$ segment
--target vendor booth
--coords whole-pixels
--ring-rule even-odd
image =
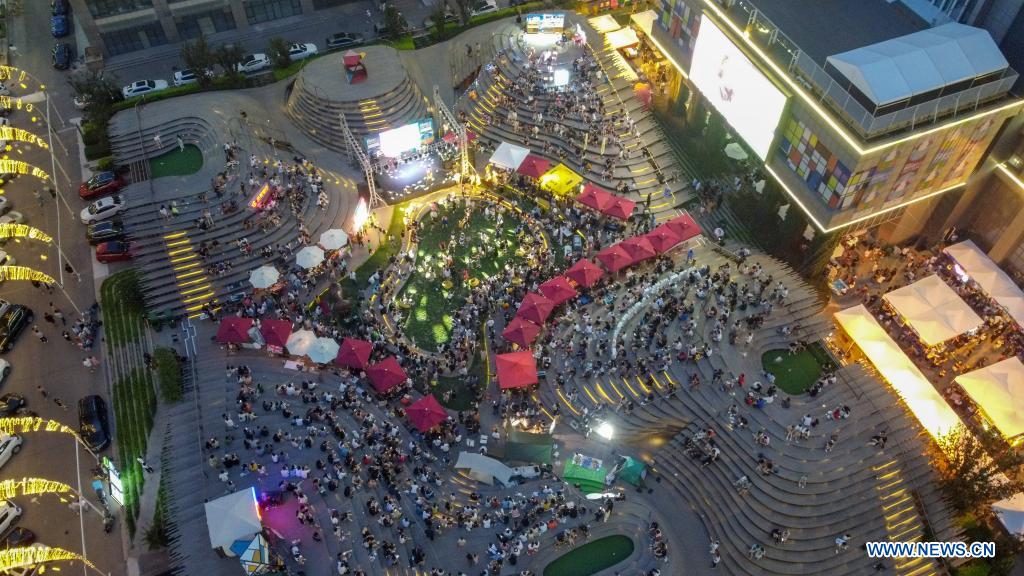
[[[976,245],[972,241],[968,240],[948,247],[943,251],[955,261],[957,275],[964,280],[974,281],[986,295],[996,301],[1018,325],[1024,327],[1024,293],[1011,278]]]
[[[955,381],[966,393],[978,408],[984,418],[999,431],[1003,438],[1014,444],[1019,443],[1024,434],[1024,365],[1015,355],[1010,358],[956,377]]]
[[[489,163],[499,167],[511,170],[517,170],[530,154],[530,150],[523,147],[514,145],[507,142],[502,142],[489,159]]]
[[[563,196],[577,192],[578,188],[583,183],[583,178],[565,165],[560,163],[540,177],[540,183],[541,188],[556,195]]]
[[[231,549],[237,540],[244,540],[250,542],[263,531],[257,497],[254,488],[248,488],[210,501],[205,504],[206,517],[211,547],[220,551],[227,556],[239,556]]]
[[[884,299],[927,346],[933,346],[977,328],[982,324],[982,320],[964,300],[937,275],[931,275],[904,287],[885,294]]]

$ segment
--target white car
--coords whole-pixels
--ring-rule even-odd
[[[98,221],[104,220],[125,210],[126,203],[121,195],[112,195],[95,201],[81,211],[80,217],[83,224],[87,224]]]
[[[4,359],[0,359],[0,386],[6,379],[6,378],[10,373],[12,369],[11,363]]]
[[[125,99],[129,99],[135,97],[163,90],[168,88],[168,83],[164,80],[156,79],[158,80],[142,80],[134,82],[122,88],[122,94]]]
[[[311,43],[296,43],[289,46],[289,57],[291,61],[296,61],[308,58],[318,54],[318,49],[316,45]]]
[[[15,258],[11,256],[4,250],[0,250],[0,266],[15,266],[16,262]]]
[[[0,467],[4,466],[11,458],[14,455],[20,452],[23,441],[19,435],[10,435],[4,434],[0,436]]]
[[[25,223],[25,218],[23,214],[17,211],[12,210],[0,217],[0,224],[21,224]]]
[[[191,69],[183,69],[185,70],[180,70],[173,73],[172,82],[173,86],[181,86],[191,84],[198,82],[198,75]]]
[[[244,55],[242,59],[237,65],[237,71],[244,73],[251,73],[260,71],[270,67],[270,61],[268,55],[261,53]]]
[[[491,13],[498,11],[498,6],[494,0],[479,0],[473,4],[471,11],[471,16],[474,16]]]
[[[534,479],[540,477],[541,471],[538,466],[530,465],[523,466],[511,467],[513,477],[519,477],[523,479]]]
[[[16,505],[12,500],[4,500],[0,502],[0,534],[6,534],[15,524],[22,514],[22,509]]]

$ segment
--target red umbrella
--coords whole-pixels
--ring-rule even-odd
[[[671,227],[666,224],[657,227],[645,236],[658,253],[663,253],[668,251],[680,242],[680,235]]]
[[[629,265],[633,262],[632,258],[619,243],[614,245],[599,252],[596,257],[605,267],[609,271],[613,273]]]
[[[538,325],[543,325],[546,320],[553,310],[555,304],[543,295],[535,293],[528,293],[524,298],[520,305],[516,315],[532,322]]]
[[[589,207],[602,212],[606,209],[611,206],[615,199],[615,196],[603,189],[591,183],[587,183],[580,194],[576,198],[577,201]]]
[[[266,319],[261,322],[260,331],[267,345],[282,348],[286,347],[286,342],[292,331],[292,326],[291,321],[274,319]]]
[[[689,214],[683,214],[666,222],[663,226],[671,227],[679,236],[681,241],[687,240],[701,234],[701,228]]]
[[[504,389],[525,387],[539,382],[536,367],[536,361],[531,351],[525,351],[502,354],[495,357],[496,372],[500,388]]]
[[[550,162],[541,157],[530,153],[516,171],[531,178],[538,179],[550,169]]]
[[[613,203],[603,210],[602,212],[610,216],[624,220],[629,218],[633,211],[635,206],[635,202],[619,196],[614,196]]]
[[[364,340],[349,338],[344,338],[340,346],[335,362],[340,365],[361,370],[365,369],[369,362],[373,347],[372,343]]]
[[[455,142],[457,136],[453,131],[449,131],[444,134],[442,138],[444,142],[451,143]]]
[[[412,425],[422,432],[430,430],[444,422],[448,415],[444,408],[433,395],[428,395],[410,405],[406,410],[407,417]]]
[[[218,343],[241,343],[250,342],[248,331],[253,324],[253,319],[233,316],[230,316],[223,319],[220,324],[215,338]]]
[[[524,348],[529,346],[534,340],[540,332],[540,327],[526,319],[517,316],[509,323],[502,333],[502,337],[507,341],[512,342]]]
[[[649,240],[644,236],[636,236],[618,243],[632,259],[632,263],[636,263],[647,259],[656,256],[657,252]]]
[[[596,283],[604,274],[604,270],[589,260],[581,259],[566,271],[565,276],[577,283],[579,285],[585,287],[589,287]]]
[[[379,393],[385,393],[404,382],[408,377],[394,356],[389,357],[366,368],[366,373],[374,387]]]
[[[539,291],[556,305],[560,304],[577,296],[577,291],[565,277],[559,276],[545,282],[539,286]]]

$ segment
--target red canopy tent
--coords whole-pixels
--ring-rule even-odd
[[[581,259],[566,271],[565,276],[583,287],[589,287],[595,284],[604,274],[604,270],[589,260]]]
[[[404,382],[408,377],[394,356],[389,356],[383,360],[367,367],[366,373],[374,387],[380,393],[385,393]]]
[[[689,214],[683,214],[666,222],[662,226],[670,227],[680,236],[680,242],[687,240],[701,234],[701,228]]]
[[[497,376],[500,388],[504,389],[525,387],[539,382],[536,367],[536,361],[531,351],[525,351],[502,354],[495,357],[495,361]]]
[[[602,212],[612,205],[615,200],[615,196],[609,192],[591,183],[587,183],[581,192],[576,198],[577,201],[589,207]]]
[[[372,352],[373,347],[372,343],[364,340],[352,338],[344,338],[340,346],[335,362],[340,365],[361,370],[366,369]]]
[[[556,306],[564,302],[573,298],[577,295],[577,291],[565,277],[560,276],[551,279],[541,284],[538,289],[547,298],[553,302]]]
[[[599,252],[596,257],[605,267],[609,271],[614,273],[629,265],[633,262],[632,258],[620,244],[616,244]]]
[[[550,162],[542,157],[533,154],[529,154],[517,170],[517,172],[534,179],[538,179],[550,169]]]
[[[526,319],[517,316],[508,324],[502,333],[502,337],[507,341],[512,342],[524,348],[529,346],[534,340],[540,332],[540,327]]]
[[[666,252],[678,244],[681,240],[680,235],[671,227],[666,224],[662,224],[646,235],[646,238],[658,253],[662,253]]]
[[[632,259],[632,263],[636,263],[647,259],[656,256],[657,252],[649,240],[644,236],[635,236],[621,242],[619,244]]]
[[[220,323],[215,339],[220,343],[241,343],[250,342],[248,331],[253,325],[253,319],[234,316],[225,317]]]
[[[554,308],[554,303],[543,295],[536,293],[528,293],[522,301],[517,312],[516,316],[521,317],[538,325],[543,325]]]
[[[430,430],[444,422],[448,415],[444,408],[433,395],[428,395],[418,400],[406,408],[406,414],[411,424],[421,432],[425,432]]]
[[[633,211],[635,206],[635,202],[619,196],[614,196],[613,201],[609,206],[602,210],[603,213],[610,216],[624,220],[629,218]]]
[[[266,319],[261,321],[260,331],[267,345],[273,347],[283,349],[286,345],[287,340],[292,331],[292,324],[289,320]]]

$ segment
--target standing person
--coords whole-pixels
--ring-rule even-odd
[[[33,191],[33,195],[40,207],[45,204],[45,198],[40,190],[37,189]]]
[[[183,138],[179,135],[176,136],[176,141],[179,151],[182,152],[184,151],[184,143]]]
[[[40,341],[40,342],[44,343],[48,342],[48,338],[40,331],[38,326],[34,325],[32,329],[33,333]]]
[[[155,134],[153,140],[158,151],[162,146],[162,140],[161,136],[159,133]]]
[[[149,465],[142,456],[135,458],[142,468],[146,473],[151,474],[155,472],[154,468]]]

